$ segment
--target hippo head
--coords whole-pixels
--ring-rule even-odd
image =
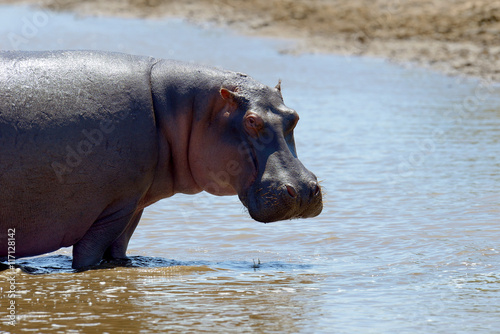
[[[285,106],[281,93],[281,85],[272,88],[251,80],[251,84],[225,85],[220,90],[209,121],[199,138],[203,143],[202,154],[195,154],[197,162],[203,161],[203,168],[198,168],[198,180],[203,184],[202,189],[216,195],[226,195],[237,194],[253,219],[264,223],[287,219],[315,217],[322,211],[322,192],[315,175],[303,166],[297,156],[293,132],[299,118],[297,111]]]

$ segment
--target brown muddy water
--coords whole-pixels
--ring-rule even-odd
[[[101,49],[193,61],[245,72],[271,86],[281,77],[285,101],[302,115],[296,131],[297,152],[303,163],[318,175],[327,193],[323,214],[313,219],[286,221],[266,225],[251,221],[236,197],[217,197],[201,194],[193,196],[179,195],[162,201],[147,209],[128,247],[133,266],[77,272],[71,270],[71,249],[64,249],[48,255],[15,261],[29,272],[6,270],[0,273],[0,331],[7,333],[188,333],[211,332],[314,333],[499,333],[500,324],[500,87],[477,80],[447,77],[410,66],[395,66],[385,60],[318,55],[293,56],[279,52],[290,45],[288,41],[244,37],[220,28],[193,26],[177,20],[154,21],[107,18],[88,18],[8,6],[0,7],[0,49]],[[10,313],[15,312],[15,323],[10,323]],[[15,299],[10,293],[14,281]]]

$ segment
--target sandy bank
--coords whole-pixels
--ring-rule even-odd
[[[196,22],[210,22],[234,28],[246,33],[280,37],[291,37],[299,40],[298,47],[290,52],[328,52],[351,55],[367,55],[384,57],[397,62],[412,62],[450,74],[475,76],[494,81],[500,81],[500,1],[482,0],[315,0],[191,0],[185,1],[163,0],[89,0],[85,1],[67,0],[0,0],[0,3],[29,3],[59,11],[75,11],[82,15],[112,15],[154,18],[169,16],[183,17]]]

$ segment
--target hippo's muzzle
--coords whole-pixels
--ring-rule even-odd
[[[263,172],[261,177],[257,177],[244,196],[240,196],[240,199],[247,208],[251,217],[257,221],[266,223],[297,218],[307,218],[314,217],[320,214],[323,207],[321,186],[320,188],[316,176],[304,167],[297,158],[293,158],[293,165],[287,164],[288,169],[278,163],[271,157],[267,160],[266,168]]]

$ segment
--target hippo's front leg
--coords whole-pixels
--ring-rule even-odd
[[[127,259],[126,252],[128,245],[130,239],[138,224],[144,210],[140,210],[135,213],[123,232],[108,248],[105,253],[103,257],[108,260]]]
[[[108,248],[122,235],[133,222],[132,220],[137,216],[136,211],[136,204],[115,211],[105,210],[101,215],[92,225],[83,237],[73,247],[73,261],[72,266],[75,270],[90,266],[99,264]],[[141,217],[139,213],[137,220]]]

